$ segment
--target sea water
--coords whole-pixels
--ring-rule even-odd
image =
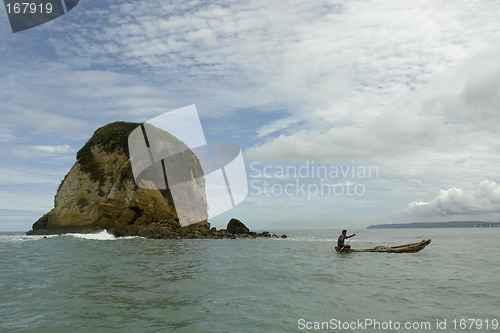
[[[432,238],[432,243],[419,253],[409,254],[374,253],[353,253],[337,254],[334,250],[339,231],[278,231],[289,235],[288,239],[155,240],[133,237],[117,239],[105,232],[91,235],[27,236],[21,233],[0,233],[0,332],[297,332],[302,331],[357,332],[450,331],[484,332],[500,330],[494,326],[500,319],[500,228],[470,228],[466,229],[418,229],[362,230],[350,243],[353,248],[369,248],[379,245],[398,245]]]

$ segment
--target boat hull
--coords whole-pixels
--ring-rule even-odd
[[[385,247],[369,249],[361,249],[343,248],[335,247],[335,250],[339,253],[362,252],[376,252],[399,253],[415,253],[420,251],[424,248],[431,243],[431,239],[423,240],[419,242],[415,243],[408,244],[390,247]]]

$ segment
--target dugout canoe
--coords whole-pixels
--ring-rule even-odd
[[[335,246],[335,250],[340,253],[361,252],[377,252],[400,253],[412,253],[419,252],[429,244],[431,243],[431,239],[423,240],[419,242],[408,244],[396,246],[388,247],[379,246],[375,248],[371,249],[354,249],[350,248],[350,249],[345,248],[340,252],[341,248]]]

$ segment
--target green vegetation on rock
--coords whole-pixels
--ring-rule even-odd
[[[129,157],[128,146],[128,137],[131,132],[140,125],[139,123],[123,122],[115,122],[104,126],[95,131],[93,135],[81,149],[77,152],[77,160],[82,171],[89,174],[92,180],[97,181],[101,184],[104,182],[105,178],[104,172],[92,152],[92,147],[97,146],[105,152],[110,153],[118,149]],[[126,171],[121,175],[120,182],[122,182],[126,177],[131,175],[131,172]]]

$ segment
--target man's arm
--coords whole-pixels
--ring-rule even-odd
[[[349,236],[346,236],[346,238],[350,238],[356,235],[356,233],[353,234]]]

